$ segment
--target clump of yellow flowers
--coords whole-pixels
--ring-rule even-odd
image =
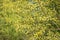
[[[0,40],[60,40],[60,0],[0,0]]]

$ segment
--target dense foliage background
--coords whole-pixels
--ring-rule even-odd
[[[0,0],[0,40],[60,40],[60,0]]]

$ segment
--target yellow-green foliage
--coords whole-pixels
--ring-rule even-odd
[[[60,0],[0,0],[0,40],[60,40]]]

